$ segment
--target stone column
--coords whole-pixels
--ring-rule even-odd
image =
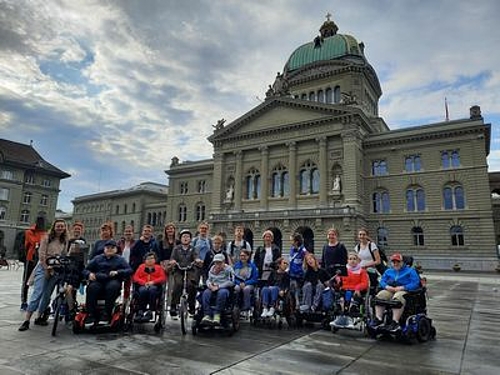
[[[242,151],[236,151],[235,154],[236,158],[235,177],[235,184],[234,203],[234,207],[236,211],[240,211],[241,209],[242,191],[242,167],[243,169],[242,162]]]
[[[224,198],[224,195],[221,193],[224,191],[225,181],[223,181],[224,177],[222,171],[223,166],[224,162],[224,154],[220,152],[214,152],[214,167],[213,171],[212,188],[212,193],[211,200],[210,211],[214,213],[221,213],[221,202]]]
[[[260,198],[260,206],[263,211],[267,210],[268,208],[269,181],[268,171],[269,157],[269,151],[268,146],[264,145],[259,148],[261,152],[261,164],[260,171],[261,175]]]
[[[343,145],[343,154],[344,160],[343,171],[342,192],[345,204],[359,211],[361,208],[362,199],[361,194],[361,166],[360,162],[362,159],[362,144],[361,135],[357,129],[348,129],[341,134]]]
[[[320,179],[319,202],[320,206],[323,207],[327,206],[328,182],[328,171],[327,148],[327,139],[325,135],[316,139],[319,145],[319,165]]]
[[[297,147],[296,142],[293,141],[286,144],[289,148],[289,181],[290,185],[289,208],[292,209],[296,209],[297,182],[297,177],[298,179],[297,170],[297,157],[296,152],[297,154]]]

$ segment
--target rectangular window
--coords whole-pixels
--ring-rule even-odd
[[[180,185],[180,194],[184,195],[188,193],[188,183],[186,182],[181,182]]]
[[[41,196],[40,205],[45,206],[49,205],[48,204],[48,195],[43,195]]]
[[[51,185],[51,180],[47,179],[44,179],[42,185],[45,187],[50,187]]]
[[[388,169],[386,160],[376,160],[372,161],[372,175],[375,176],[383,176],[388,174]]]
[[[459,168],[461,164],[460,159],[460,155],[458,150],[446,150],[441,152],[442,169],[446,169]]]
[[[206,182],[205,180],[201,180],[199,181],[198,182],[198,193],[205,193],[206,191]]]
[[[0,188],[0,200],[3,200],[8,201],[9,199],[9,189],[4,188]]]
[[[410,155],[405,157],[405,172],[417,172],[421,170],[421,160],[420,155]]]
[[[28,184],[34,184],[35,182],[35,178],[33,173],[26,173],[25,176],[25,183]]]
[[[3,179],[10,180],[14,180],[14,175],[12,171],[8,170],[2,170],[1,173],[1,178]]]

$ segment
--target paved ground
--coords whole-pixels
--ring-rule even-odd
[[[21,271],[1,269],[0,276],[0,375],[23,374],[206,374],[378,374],[500,374],[499,338],[500,325],[500,277],[495,274],[429,274],[429,313],[437,329],[437,340],[421,344],[410,345],[368,339],[358,332],[342,332],[335,334],[314,328],[273,330],[253,327],[246,323],[242,323],[242,329],[232,337],[213,335],[204,336],[180,335],[179,322],[168,320],[167,330],[160,336],[147,331],[130,335],[74,335],[64,328],[56,338],[50,337],[50,327],[33,327],[27,332],[16,331],[24,315],[18,311]]]

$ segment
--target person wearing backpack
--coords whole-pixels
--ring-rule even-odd
[[[239,261],[240,257],[239,257],[241,250],[248,250],[252,254],[252,249],[249,243],[243,239],[244,231],[244,227],[241,225],[236,225],[234,232],[234,238],[229,244],[227,250],[229,256],[233,265]]]
[[[382,262],[381,253],[376,244],[370,239],[368,230],[365,228],[358,229],[358,243],[355,247],[355,251],[361,259],[360,266],[365,269],[368,273],[370,281],[370,287],[373,288],[377,286],[379,274],[384,274],[386,267]]]

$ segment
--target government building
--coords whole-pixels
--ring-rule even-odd
[[[255,246],[260,245],[263,230],[273,230],[277,242],[287,252],[290,244],[289,237],[295,232],[301,232],[309,249],[319,255],[329,227],[338,228],[341,239],[348,248],[353,248],[359,227],[368,227],[372,239],[389,254],[395,251],[413,255],[425,269],[451,269],[455,263],[468,270],[492,270],[498,265],[492,193],[487,162],[490,146],[491,125],[484,122],[479,105],[464,109],[462,119],[392,130],[380,116],[378,106],[382,91],[376,72],[364,55],[365,46],[350,35],[340,34],[335,23],[328,18],[321,27],[319,35],[293,52],[267,92],[265,101],[230,123],[220,120],[208,140],[213,144],[213,160],[182,161],[174,155],[168,171],[169,181],[167,221],[173,220],[179,228],[196,229],[199,222],[205,220],[211,224],[211,233],[224,232],[231,236],[234,225],[243,224],[246,229],[245,236]]]

